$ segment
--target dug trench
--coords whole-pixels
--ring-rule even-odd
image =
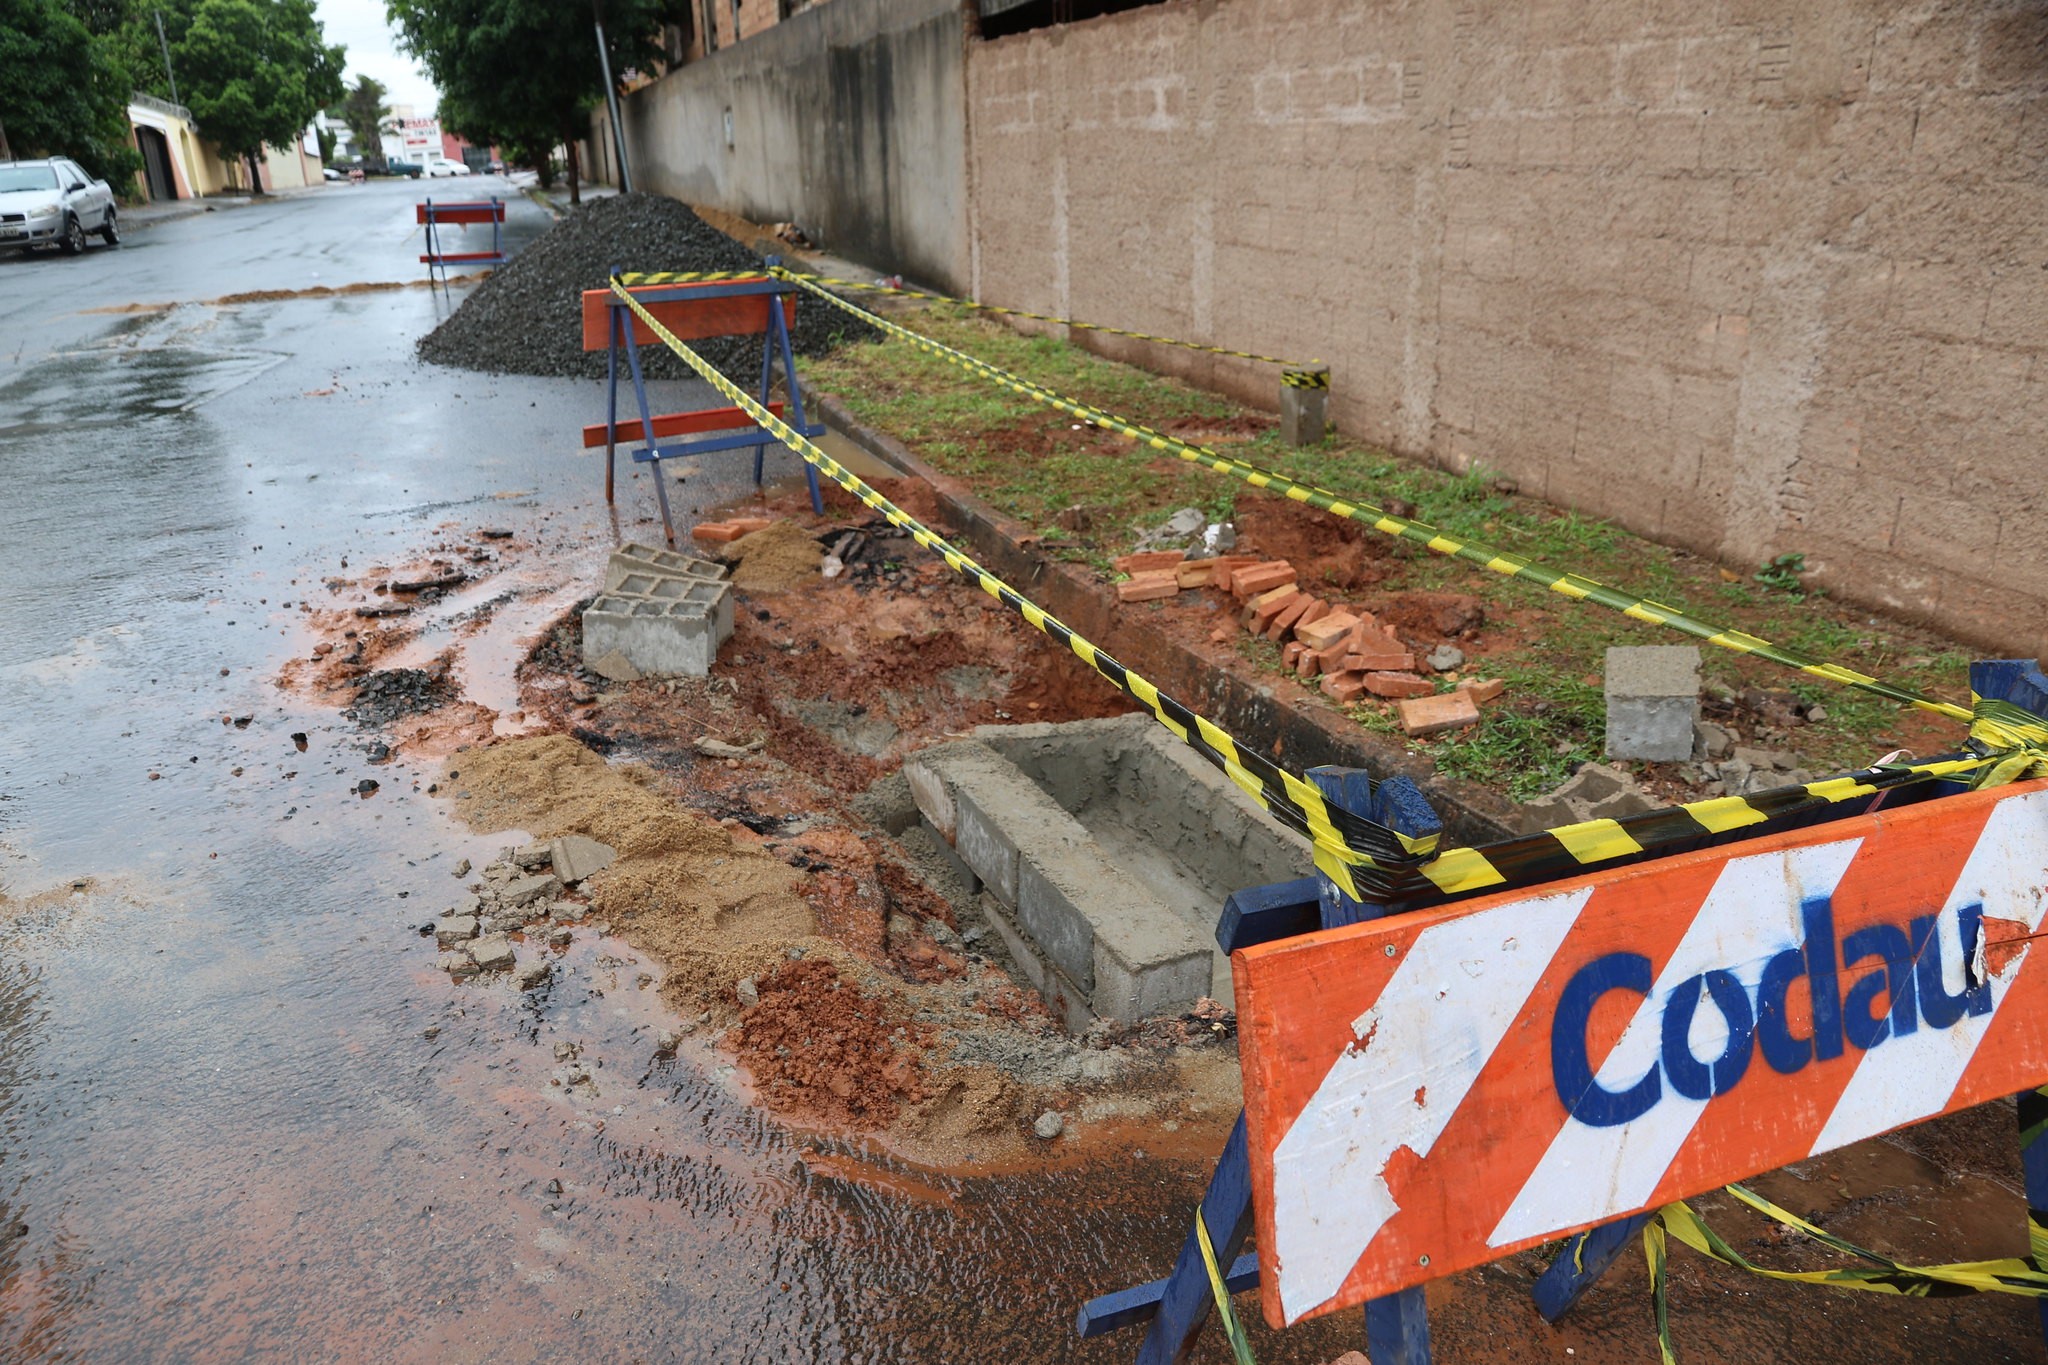
[[[1235,1116],[1235,1061],[1228,1010],[1207,1002],[1188,1015],[1070,1036],[1016,977],[952,855],[921,826],[900,766],[904,755],[986,725],[1115,716],[1130,706],[1086,667],[836,490],[816,519],[800,485],[771,491],[755,510],[778,521],[731,546],[736,626],[710,677],[615,682],[583,668],[579,611],[592,594],[592,552],[533,533],[448,525],[406,562],[338,569],[301,613],[310,639],[280,684],[335,705],[358,723],[372,758],[410,768],[474,830],[507,832],[508,846],[580,833],[603,842],[618,859],[510,933],[523,984],[547,988],[533,964],[559,960],[577,936],[616,934],[662,967],[659,989],[676,1020],[669,1049],[685,1038],[729,1071],[732,1084],[794,1126],[865,1134],[904,1158],[948,1166],[1078,1157],[1137,1123],[1198,1142]],[[917,513],[937,515],[928,489],[901,479],[884,490]],[[819,572],[830,547],[844,568],[829,581]]]
[[[814,1172],[884,1199],[929,1200],[960,1176],[1166,1157],[1185,1177],[1161,1198],[1186,1205],[1239,1106],[1233,1019],[1221,1006],[1073,1038],[1016,979],[952,860],[917,821],[900,765],[905,754],[985,725],[1109,716],[1129,708],[1101,678],[838,493],[818,519],[795,484],[748,506],[775,526],[735,545],[736,628],[708,679],[616,681],[583,670],[579,620],[607,548],[536,526],[442,526],[403,563],[344,566],[298,604],[306,645],[279,683],[351,713],[370,752],[416,780],[474,830],[502,832],[509,862],[530,842],[581,833],[610,847],[617,860],[561,892],[556,911],[509,934],[519,973],[449,978],[448,991],[524,991],[539,1010],[581,964],[615,962],[609,939],[643,957],[670,1022],[649,1050],[677,1054],[796,1132],[874,1144],[889,1163],[819,1150]],[[1901,1258],[2025,1251],[2011,1114],[1994,1105],[1788,1168],[1756,1182],[1770,1197]],[[1817,1325],[1801,1292],[1683,1260],[1673,1262],[1681,1341],[1723,1358],[1756,1357],[1797,1329],[1889,1359],[2026,1359],[2030,1313],[1980,1298],[1916,1302],[1909,1321],[1875,1295],[1833,1299]],[[879,479],[880,490],[1048,603],[1166,684],[1294,763],[1379,761],[1382,742],[1305,715],[1192,648],[1179,662],[1062,583],[1062,568],[987,540],[973,506],[919,478]],[[1648,1339],[1640,1259],[1627,1257],[1561,1326],[1541,1325],[1526,1293],[1548,1256],[1537,1250],[1432,1285],[1434,1331],[1443,1359],[1639,1359]],[[1329,1360],[1347,1334],[1335,1319],[1259,1341],[1262,1359]],[[554,1095],[601,1123],[586,1056],[558,1058]],[[1279,554],[1346,561],[1341,548],[1309,543],[1279,523],[1259,529]],[[1824,1256],[1767,1228],[1756,1247],[1779,1263],[1813,1269]],[[1463,820],[1484,831],[1501,798],[1475,790]],[[1112,1342],[1047,1358],[1127,1358],[1132,1342]],[[1163,1271],[1105,1267],[1101,1290]],[[1729,1200],[1701,1201],[1718,1222],[1740,1222]],[[1428,781],[1447,809],[1457,790]],[[647,1056],[610,1059],[641,1070]]]

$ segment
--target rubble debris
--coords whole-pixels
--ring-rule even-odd
[[[576,209],[476,287],[454,313],[418,343],[418,355],[428,362],[490,372],[601,379],[606,375],[606,353],[581,350],[581,291],[605,288],[611,268],[659,271],[736,271],[762,268],[760,258],[708,225],[680,201],[649,194],[625,194],[593,200]],[[843,343],[876,339],[873,328],[822,302],[806,300],[799,304],[791,341],[797,354],[820,355]],[[749,385],[758,379],[762,342],[754,337],[714,337],[691,342],[692,348],[736,382]],[[693,378],[694,374],[662,345],[639,347],[644,374],[654,379]]]
[[[553,840],[549,846],[549,862],[556,877],[564,884],[573,885],[603,870],[612,864],[617,855],[610,846],[583,835],[568,835]]]
[[[445,666],[438,665],[428,669],[395,669],[368,673],[357,681],[354,701],[342,713],[363,727],[382,726],[403,718],[435,711],[455,700],[454,691],[449,683]]]
[[[1600,819],[1615,819],[1655,809],[1660,804],[1627,773],[1604,764],[1588,763],[1552,792],[1522,807],[1525,827],[1532,831]]]
[[[1065,1130],[1065,1119],[1058,1111],[1046,1110],[1039,1115],[1033,1126],[1033,1132],[1038,1138],[1049,1141],[1059,1138]]]

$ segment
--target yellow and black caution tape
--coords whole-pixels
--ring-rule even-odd
[[[1293,387],[1328,388],[1328,370],[1315,368],[1320,361],[1296,362],[1269,355],[1225,348],[1095,323],[881,283],[857,281],[789,270],[785,267],[772,267],[782,278],[799,279],[836,289],[857,290],[947,304],[1009,317],[1022,318],[1200,352],[1283,367],[1283,381]],[[678,284],[756,277],[763,271],[747,272],[625,272],[619,277],[627,286]]]
[[[1353,898],[1387,900],[1427,893],[1460,894],[1552,880],[1604,863],[1645,855],[1658,846],[1705,837],[1924,781],[1969,779],[2007,756],[1995,753],[1877,766],[1840,776],[1741,796],[1722,797],[1615,819],[1583,822],[1476,848],[1439,850],[1437,836],[1414,838],[1328,803],[1311,783],[1237,743],[1224,731],[1119,662],[1000,580],[887,499],[783,422],[677,339],[617,280],[613,290],[684,362],[790,450],[1034,626],[1066,647],[1227,775],[1276,819],[1310,839],[1317,867]],[[2016,732],[2009,717],[1987,733],[1987,743]],[[1979,703],[2023,716],[2027,713],[2001,703]]]
[[[1419,543],[1439,554],[1460,558],[1501,574],[1534,582],[1568,597],[1605,606],[1644,623],[1671,627],[1724,649],[1757,656],[1809,674],[1959,720],[1972,719],[1966,708],[1751,635],[1706,623],[1678,609],[1612,587],[1584,575],[1557,570],[1512,553],[1451,535],[1426,523],[1394,515],[1376,506],[1293,480],[1284,475],[1156,431],[1055,392],[1025,378],[947,346],[839,298],[805,277],[776,268],[774,273],[924,351],[1039,402],[1175,456],[1366,525],[1386,535]]]
[[[2048,1276],[2039,1265],[2044,1243],[2048,1243],[2038,1211],[2029,1209],[2030,1256],[1924,1266],[1908,1266],[1843,1240],[1740,1185],[1729,1185],[1725,1192],[1750,1208],[1841,1253],[1858,1258],[1867,1264],[1812,1271],[1782,1271],[1759,1266],[1736,1251],[1683,1201],[1660,1208],[1643,1227],[1643,1242],[1651,1280],[1658,1339],[1664,1365],[1677,1365],[1668,1320],[1667,1236],[1675,1238],[1713,1260],[1773,1280],[1912,1297],[1943,1297],[1984,1292],[2048,1298]]]
[[[1214,1302],[1227,1339],[1231,1347],[1236,1365],[1256,1365],[1254,1355],[1244,1328],[1234,1311],[1230,1293],[1218,1262],[1202,1211],[1198,1205],[1195,1220],[1195,1228]]]

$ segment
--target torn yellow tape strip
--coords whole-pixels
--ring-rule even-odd
[[[1679,609],[1608,586],[1588,576],[1554,569],[1521,556],[1449,534],[1424,522],[1397,516],[1366,502],[1296,481],[1285,475],[1164,434],[1057,393],[1034,382],[931,339],[840,298],[806,277],[777,268],[775,273],[928,354],[938,357],[1031,399],[1180,458],[1368,526],[1385,535],[1422,544],[1434,552],[1470,561],[1502,575],[1534,582],[1570,598],[1600,604],[1642,622],[1675,629],[1723,649],[1760,657],[1829,681],[1867,691],[1899,703],[1968,722],[1969,709],[1757,637],[1704,622]]]

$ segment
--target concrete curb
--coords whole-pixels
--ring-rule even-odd
[[[880,462],[931,487],[944,514],[960,528],[967,545],[989,569],[1167,691],[1179,695],[1244,742],[1299,768],[1328,764],[1366,768],[1377,778],[1408,775],[1433,802],[1452,838],[1473,845],[1519,836],[1523,829],[1518,806],[1481,784],[1441,776],[1428,758],[1359,729],[1309,689],[1289,680],[1254,679],[1217,664],[1119,604],[1113,588],[1097,582],[1086,569],[1049,559],[1024,540],[1032,530],[981,501],[960,482],[931,468],[895,439],[862,423],[834,395],[807,389],[806,398],[817,415]]]

